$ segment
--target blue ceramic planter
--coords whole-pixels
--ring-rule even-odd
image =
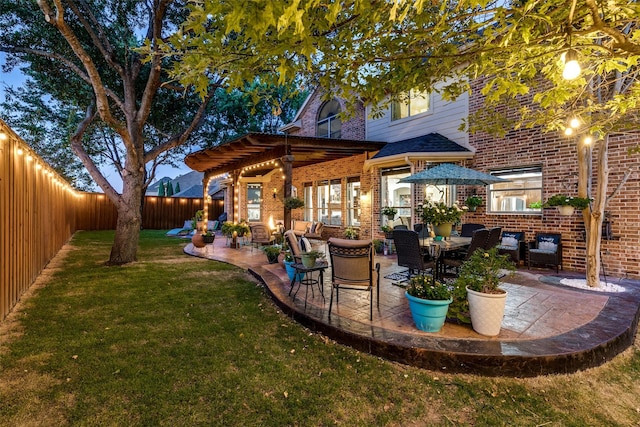
[[[405,292],[405,296],[407,297],[414,322],[417,328],[426,332],[438,332],[442,327],[445,321],[449,306],[453,299],[443,300],[427,300],[414,297]]]
[[[285,268],[287,272],[290,281],[291,280],[292,280],[295,274],[295,269],[291,266],[295,263],[292,261],[284,261]],[[296,276],[296,281],[300,282],[304,277],[304,273],[298,273],[297,278]]]

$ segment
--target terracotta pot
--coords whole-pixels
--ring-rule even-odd
[[[191,239],[193,245],[197,248],[201,248],[205,247],[205,243],[203,237],[200,233],[197,233],[193,235]]]

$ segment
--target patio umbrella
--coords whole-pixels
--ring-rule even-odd
[[[439,185],[486,185],[503,182],[508,182],[508,180],[478,171],[448,163],[443,163],[434,167],[417,173],[402,179],[398,182],[405,183],[428,184]]]

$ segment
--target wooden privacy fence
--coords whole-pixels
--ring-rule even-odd
[[[115,207],[104,194],[76,192],[0,119],[0,321],[4,319],[47,264],[70,238],[76,230],[94,230],[115,229],[117,217]],[[180,227],[202,207],[202,199],[176,198],[146,196],[143,212],[143,229],[168,229]],[[223,211],[222,201],[215,200],[209,203],[209,219],[216,219]]]
[[[147,196],[145,198],[142,219],[142,228],[147,229],[169,229],[182,227],[185,221],[194,217],[196,211],[202,209],[202,199]],[[82,209],[77,210],[76,230],[103,230],[116,229],[117,214],[115,206],[103,193],[81,193],[83,197]],[[209,219],[215,219],[222,213],[223,205],[221,200],[212,200],[208,205]]]
[[[76,229],[76,213],[82,203],[82,198],[54,171],[35,154],[4,122],[0,120],[0,320],[5,318],[8,313],[50,260],[68,240]]]

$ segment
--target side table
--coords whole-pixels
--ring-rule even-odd
[[[318,260],[314,266],[309,268],[300,263],[294,263],[291,267],[295,269],[295,273],[291,281],[289,294],[290,296],[295,286],[296,278],[302,273],[302,279],[298,281],[298,287],[293,296],[294,300],[301,286],[305,285],[305,310],[307,303],[308,291],[311,286],[312,296],[314,296],[313,286],[317,285],[324,301],[323,286],[324,288],[323,279],[324,270],[329,266],[326,260],[322,261]],[[313,277],[313,272],[318,272],[318,278]]]

